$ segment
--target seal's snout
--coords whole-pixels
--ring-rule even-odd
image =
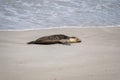
[[[77,42],[83,42],[79,39],[77,39]]]

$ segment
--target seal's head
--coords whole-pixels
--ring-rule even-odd
[[[78,38],[76,37],[70,37],[69,39],[70,43],[78,43],[82,41]]]

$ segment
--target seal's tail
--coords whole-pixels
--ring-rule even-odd
[[[26,44],[35,44],[35,41],[31,41]]]

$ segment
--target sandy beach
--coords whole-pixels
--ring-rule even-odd
[[[120,80],[120,27],[110,27],[108,28],[74,28],[54,29],[33,30],[19,31],[0,31],[0,80]],[[42,36],[51,35],[53,34],[63,34],[71,36],[75,36],[79,37],[82,41],[82,43],[77,43],[73,44],[70,46],[58,44],[50,45],[32,45],[25,44],[28,42],[36,39]]]

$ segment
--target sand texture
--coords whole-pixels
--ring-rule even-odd
[[[23,31],[0,31],[0,80],[120,80],[120,27],[116,27],[114,28],[84,28],[56,29],[33,30]],[[28,42],[36,39],[42,36],[51,35],[53,34],[63,34],[71,36],[75,36],[79,37],[82,41],[82,43],[80,43],[72,44],[71,46],[59,44],[49,45],[32,45],[25,44]]]

